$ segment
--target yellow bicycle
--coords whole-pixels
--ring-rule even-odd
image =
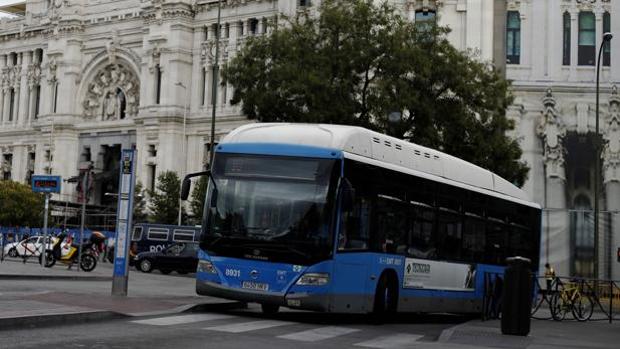
[[[563,285],[557,292],[552,295],[550,303],[551,307],[551,314],[554,320],[559,321],[565,319],[566,315],[569,311],[572,312],[574,318],[579,321],[586,321],[590,319],[593,313],[594,304],[589,296],[582,294],[579,286],[574,283]]]

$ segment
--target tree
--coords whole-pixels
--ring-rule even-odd
[[[520,160],[521,150],[517,141],[507,136],[507,132],[515,128],[513,122],[506,118],[505,111],[513,99],[509,89],[510,84],[488,63],[478,61],[472,53],[458,51],[447,40],[448,29],[431,24],[417,25],[403,18],[395,8],[387,4],[375,5],[372,0],[324,0],[319,7],[318,16],[302,14],[275,28],[271,35],[252,37],[224,69],[224,78],[234,86],[233,104],[243,102],[242,110],[249,118],[267,122],[302,122],[358,125],[449,153],[495,172],[519,186],[525,182],[529,168]],[[388,114],[400,115],[395,122],[389,122]]]
[[[138,223],[146,221],[148,216],[146,213],[146,209],[145,190],[141,182],[137,180],[134,190],[134,195],[133,218],[133,224]]]
[[[192,192],[190,203],[190,207],[193,214],[193,220],[195,224],[201,224],[202,219],[204,210],[204,206],[208,184],[208,176],[201,176],[196,182],[194,190]]]
[[[166,171],[158,174],[156,188],[157,189],[148,191],[151,199],[150,208],[152,213],[149,218],[150,221],[154,223],[167,224],[176,224],[178,221],[178,217],[180,190],[180,180],[177,174],[173,171]]]
[[[45,199],[43,194],[32,192],[31,187],[27,185],[8,180],[0,181],[0,226],[22,226],[39,227],[43,225],[44,207],[44,203]]]

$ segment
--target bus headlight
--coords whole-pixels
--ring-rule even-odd
[[[307,273],[302,275],[300,279],[296,283],[297,285],[310,286],[321,286],[325,285],[329,283],[329,273]]]
[[[197,267],[197,272],[204,272],[213,274],[217,274],[217,272],[211,261],[204,260],[200,260]]]

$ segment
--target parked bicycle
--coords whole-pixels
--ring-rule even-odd
[[[571,312],[576,320],[581,321],[586,321],[590,319],[593,313],[594,303],[590,297],[582,292],[581,287],[575,282],[564,284],[559,284],[558,291],[553,293],[550,301],[551,309],[551,314],[554,320],[561,321],[565,319],[567,313]]]

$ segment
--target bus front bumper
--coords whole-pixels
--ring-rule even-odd
[[[227,287],[217,283],[203,280],[197,280],[196,285],[196,290],[197,294],[246,302],[252,302],[284,306],[292,308],[325,312],[330,311],[329,300],[329,294],[291,293],[287,294],[283,293],[253,291],[244,289]]]

